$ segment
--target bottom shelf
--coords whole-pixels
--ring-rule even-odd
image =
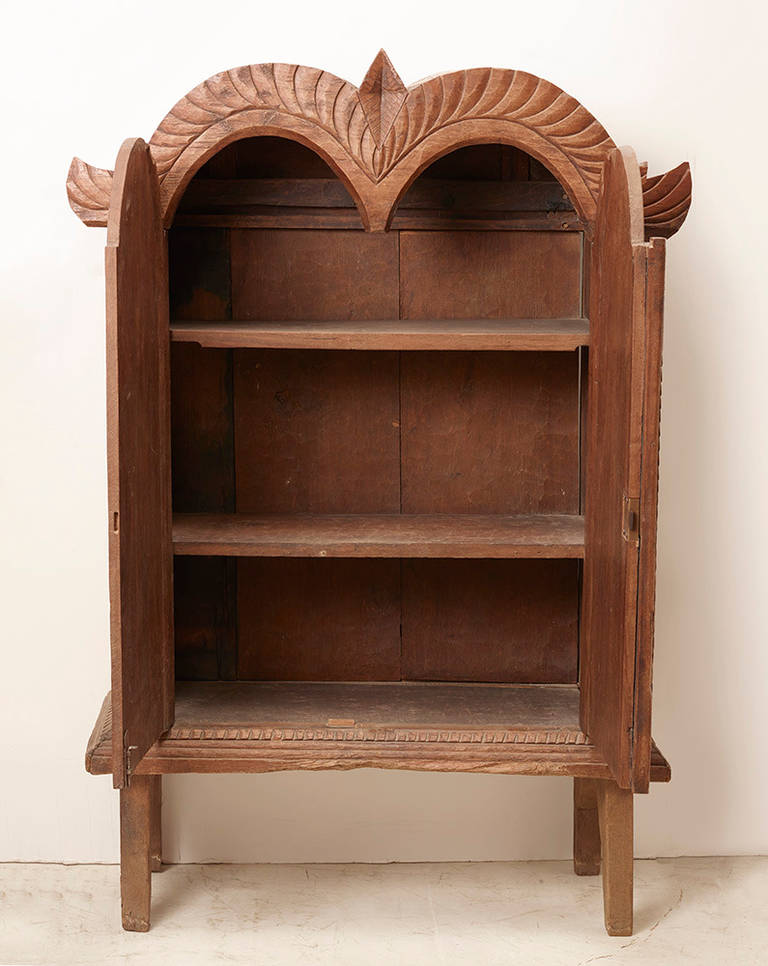
[[[527,685],[390,683],[177,682],[175,724],[149,751],[136,768],[138,774],[186,772],[260,772],[278,770],[374,767],[425,770],[533,774],[601,778],[611,777],[606,764],[579,728],[579,693],[577,685]],[[95,774],[112,773],[111,702],[107,695],[86,752],[86,769]],[[654,744],[651,773],[652,781],[669,781],[669,767]]]

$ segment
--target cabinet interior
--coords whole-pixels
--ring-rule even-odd
[[[563,348],[566,331],[589,331],[585,318],[586,257],[584,230],[561,186],[537,160],[514,148],[490,143],[462,148],[432,163],[407,190],[387,232],[366,233],[350,193],[320,156],[294,141],[264,137],[240,140],[213,157],[190,183],[169,233],[171,364],[173,510],[176,515],[205,514],[209,529],[205,550],[175,551],[175,671],[179,694],[190,694],[188,682],[309,682],[577,686],[582,538],[569,549],[556,544],[555,529],[581,519],[586,336]],[[257,525],[293,535],[271,551],[252,541],[234,554],[222,535],[257,517]],[[514,331],[516,326],[542,348],[474,350],[470,338]],[[499,536],[511,516],[546,536],[517,550]],[[397,541],[397,516],[412,517],[421,542],[415,555]],[[323,526],[358,534],[324,552]],[[469,555],[450,537],[482,524]],[[340,699],[338,688],[316,714],[332,719]],[[406,339],[415,330],[430,348],[409,349]],[[287,718],[297,693],[285,689]],[[272,699],[262,713],[282,718]],[[568,720],[578,728],[578,697]],[[557,691],[542,689],[545,704]]]

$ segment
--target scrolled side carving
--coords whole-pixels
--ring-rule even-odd
[[[666,173],[650,177],[643,172],[642,177],[643,203],[646,241],[653,237],[669,237],[678,231],[684,222],[691,204],[692,190],[692,180],[689,162],[684,162]]]
[[[87,226],[106,227],[113,179],[113,171],[95,167],[76,157],[71,161],[66,184],[69,203],[74,212]]]

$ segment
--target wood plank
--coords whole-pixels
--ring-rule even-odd
[[[633,929],[633,794],[631,790],[621,788],[612,781],[596,782],[596,794],[600,833],[605,927],[610,936],[631,936]]]
[[[401,355],[402,508],[405,513],[459,513],[504,514],[577,513],[579,508],[579,418],[578,359],[576,353],[440,353],[420,352]]]
[[[355,204],[345,185],[336,178],[238,178],[220,179],[192,179],[179,206],[179,213],[224,213],[222,209],[233,208],[246,212],[252,206],[285,208],[340,208],[355,209]],[[420,178],[410,188],[399,205],[399,211],[411,209],[440,209],[445,211],[506,212],[573,212],[573,207],[562,187],[555,181],[546,182]]]
[[[398,560],[238,559],[238,678],[254,680],[356,681],[400,679],[400,568]]]
[[[206,352],[194,344],[173,343],[171,353],[173,509],[180,512],[233,512],[235,508],[233,364],[231,351]],[[205,561],[177,559],[174,564],[174,593],[176,678],[183,679],[233,678],[236,665],[236,587],[235,561],[211,557]],[[170,305],[173,316],[180,319],[205,319],[220,323],[232,318],[228,232],[220,230],[192,230],[173,228],[169,233],[170,273]]]
[[[223,555],[277,557],[509,557],[578,558],[583,555],[583,517],[565,514],[508,516],[476,514],[403,514],[336,515],[282,514],[176,514],[174,518],[174,552],[178,555]]]
[[[122,922],[123,930],[145,932],[150,929],[151,880],[151,845],[152,787],[156,780],[153,776],[133,776],[130,785],[120,789],[120,877]]]
[[[173,628],[171,510],[170,392],[166,244],[160,215],[158,178],[146,144],[139,139],[124,141],[117,159],[109,213],[106,250],[108,479],[113,731],[114,785],[121,788],[127,784],[128,764],[135,764],[173,720]]]
[[[395,319],[398,315],[398,239],[396,234],[322,231],[251,231],[233,230],[231,236],[233,318],[244,321],[265,320],[346,320]]]
[[[235,351],[235,450],[238,511],[246,513],[354,513],[398,512],[400,508],[399,356],[393,352],[363,353],[244,349]]]
[[[402,673],[404,680],[501,682],[569,684],[577,681],[578,617],[579,582],[576,560],[407,560],[402,564]]]
[[[518,212],[445,211],[438,209],[405,209],[394,213],[390,234],[396,234],[398,230],[419,231],[449,230],[454,231],[550,232],[583,232],[589,227],[575,211]],[[342,208],[253,208],[246,212],[239,211],[178,213],[174,220],[174,227],[286,230],[332,230],[361,231],[361,219],[357,210]]]
[[[489,743],[442,740],[452,736],[447,732],[437,741],[419,741],[417,733],[413,742],[389,741],[386,733],[363,740],[327,741],[304,737],[299,742],[289,733],[266,741],[254,738],[233,737],[234,731],[221,727],[218,737],[176,738],[161,738],[138,765],[139,774],[192,773],[252,773],[300,769],[346,769],[368,767],[405,769],[427,771],[455,771],[511,774],[552,775],[605,779],[610,777],[608,766],[586,736],[583,744],[565,744],[550,740],[533,743]],[[105,718],[106,726],[92,750],[87,766],[91,774],[110,774],[112,770],[111,706],[109,693],[104,701],[111,711]],[[669,765],[654,743],[652,747],[651,781],[669,782]]]
[[[171,324],[171,339],[177,343],[193,343],[208,348],[299,348],[365,350],[400,350],[569,351],[589,344],[589,323],[587,319],[532,320],[525,319],[483,320],[388,320],[363,323],[334,321],[324,322],[265,322],[213,324],[208,322],[175,322]]]
[[[400,293],[402,317],[407,319],[554,318],[575,318],[581,315],[581,237],[579,233],[526,232],[518,233],[437,231],[433,232],[402,232],[400,236]]]
[[[637,533],[626,532],[626,500],[639,500],[640,492],[645,307],[645,255],[643,239],[642,198],[638,165],[632,149],[624,148],[610,153],[605,170],[592,251],[590,306],[592,337],[589,365],[586,491],[585,500],[586,537],[581,642],[583,700],[582,719],[586,731],[602,752],[620,788],[631,787],[638,574]]]
[[[645,314],[645,361],[643,399],[642,465],[640,487],[639,561],[634,701],[633,788],[636,792],[646,792],[650,781],[651,753],[652,672],[654,643],[657,532],[660,432],[665,252],[665,241],[656,237],[647,248]]]

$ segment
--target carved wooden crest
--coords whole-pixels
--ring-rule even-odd
[[[244,66],[212,76],[179,101],[162,121],[150,140],[150,150],[158,172],[164,223],[169,226],[185,186],[203,163],[232,141],[261,134],[289,137],[306,145],[322,156],[345,184],[357,204],[366,229],[385,230],[399,200],[420,171],[439,156],[469,144],[492,142],[513,144],[537,158],[553,172],[568,193],[582,220],[592,222],[605,159],[615,145],[603,127],[580,103],[548,81],[520,71],[482,68],[439,75],[406,89],[383,49],[378,54],[359,89],[326,71],[293,65],[267,64]],[[670,236],[682,226],[691,201],[691,176],[687,162],[671,171],[651,178],[643,175],[646,235]],[[113,173],[73,159],[66,186],[71,207],[87,225],[105,225]]]

